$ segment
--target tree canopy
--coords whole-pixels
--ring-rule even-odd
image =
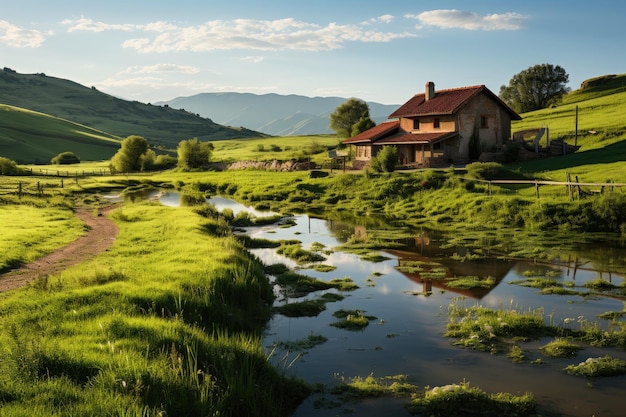
[[[114,172],[120,172],[124,173],[141,171],[143,168],[145,159],[149,149],[147,140],[144,137],[132,135],[122,141],[120,150],[111,158],[111,167]],[[150,157],[154,156],[154,152],[151,152]]]
[[[370,118],[369,107],[366,102],[355,98],[351,98],[344,103],[338,106],[334,112],[330,116],[330,128],[336,131],[339,136],[344,137],[350,137],[362,132],[376,125]]]
[[[75,164],[80,163],[80,158],[77,156],[72,152],[66,151],[68,152],[63,152],[57,155],[51,159],[51,163],[54,164]]]
[[[213,145],[209,142],[201,142],[196,138],[185,140],[180,142],[177,149],[178,157],[178,168],[185,170],[202,168],[209,163],[213,147]]]
[[[518,112],[522,113],[542,109],[558,102],[563,95],[570,90],[565,86],[569,81],[569,76],[563,68],[557,65],[547,64],[540,64],[528,68],[513,76],[509,82],[508,86],[501,86],[499,94],[500,98]]]

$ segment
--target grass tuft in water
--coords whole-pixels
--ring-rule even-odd
[[[412,400],[406,407],[409,412],[414,415],[437,417],[473,417],[491,417],[510,416],[527,417],[534,416],[536,412],[536,401],[532,395],[528,393],[521,396],[517,396],[507,393],[488,394],[476,387],[470,387],[469,383],[464,382],[425,390],[423,394],[414,396]]]
[[[331,323],[331,326],[339,328],[353,331],[357,331],[362,330],[369,325],[369,322],[378,319],[374,316],[368,316],[364,315],[362,311],[358,310],[345,310],[341,309],[332,314],[333,316],[340,319],[339,321]]]
[[[324,336],[319,334],[311,334],[303,339],[292,341],[282,341],[276,343],[276,347],[284,350],[291,351],[304,351],[309,350],[313,348],[318,345],[325,343],[328,339]]]
[[[465,289],[484,288],[491,288],[495,283],[495,278],[491,277],[482,278],[475,276],[467,276],[463,277],[456,277],[445,284],[451,288]]]
[[[582,376],[589,378],[594,377],[613,376],[626,374],[626,361],[621,359],[615,358],[607,355],[607,356],[595,358],[590,358],[576,365],[570,365],[563,369],[570,374]]]
[[[521,363],[525,361],[526,361],[527,357],[524,351],[521,347],[517,345],[513,345],[509,350],[507,354],[507,357],[513,361],[511,362],[517,363]]]
[[[419,388],[415,385],[408,383],[408,375],[399,375],[376,378],[371,374],[365,378],[359,377],[351,378],[347,380],[341,376],[339,384],[331,389],[331,393],[340,396],[344,401],[356,399],[369,398],[375,398],[389,396],[395,397],[406,396],[416,393]]]
[[[557,338],[551,342],[539,348],[545,355],[551,357],[558,358],[574,357],[582,347],[566,339],[561,338]]]
[[[275,307],[274,310],[278,313],[288,317],[316,317],[323,311],[326,309],[326,301],[319,299],[317,300],[307,300],[299,302],[295,302]]]

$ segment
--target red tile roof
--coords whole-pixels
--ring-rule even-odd
[[[393,145],[406,144],[430,144],[438,142],[458,136],[457,132],[438,132],[434,133],[404,133],[386,137],[377,141],[376,140],[376,145],[388,145],[395,144]]]
[[[519,120],[522,118],[496,95],[483,85],[474,86],[452,89],[436,91],[434,96],[429,100],[425,100],[425,93],[416,94],[408,101],[389,116],[389,118],[394,118],[418,116],[429,115],[444,115],[453,114],[457,111],[472,98],[482,92],[484,92],[501,105],[511,116],[513,120]]]
[[[399,129],[400,123],[399,121],[390,121],[388,122],[384,122],[374,127],[351,138],[349,138],[343,141],[344,144],[371,143],[384,136],[394,133]]]

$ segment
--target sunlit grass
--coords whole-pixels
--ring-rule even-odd
[[[240,415],[254,405],[261,415],[283,413],[301,399],[306,389],[298,383],[291,385],[296,391],[287,396],[282,386],[281,377],[267,362],[257,332],[270,316],[273,297],[271,287],[257,261],[249,257],[234,237],[211,233],[221,227],[194,214],[191,208],[169,208],[154,204],[137,204],[118,208],[111,214],[122,230],[113,247],[87,264],[70,268],[40,285],[2,295],[0,341],[4,347],[1,373],[5,381],[24,381],[30,388],[16,392],[13,407],[32,405],[31,397],[53,410],[60,399],[48,395],[46,383],[28,381],[56,380],[76,399],[73,414],[85,407],[87,415],[118,414],[136,404],[138,412],[157,414],[161,409],[171,415]],[[110,395],[103,404],[88,404],[92,388],[102,392],[94,398],[104,398],[108,392],[122,397],[118,402]],[[82,388],[89,379],[91,389]],[[258,389],[260,379],[264,390]]]
[[[75,217],[70,209],[62,207],[39,208],[30,206],[0,206],[0,221],[2,238],[0,240],[0,272],[4,271],[35,260],[46,254],[58,249],[76,239],[86,232],[84,226],[80,220]]]

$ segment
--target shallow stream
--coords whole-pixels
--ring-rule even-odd
[[[584,297],[577,295],[539,295],[539,289],[510,284],[526,277],[528,270],[540,275],[549,270],[562,282],[576,288],[599,277],[619,286],[625,277],[601,264],[610,263],[591,259],[584,255],[593,248],[582,248],[573,258],[547,263],[520,260],[484,259],[477,261],[457,260],[449,255],[464,253],[464,247],[441,247],[440,237],[419,233],[402,248],[380,252],[388,259],[378,262],[365,261],[357,255],[333,250],[355,234],[367,238],[367,229],[349,224],[297,215],[293,218],[295,225],[288,227],[275,225],[245,229],[249,237],[276,240],[300,240],[304,249],[323,243],[326,259],[323,263],[337,268],[330,272],[319,272],[312,269],[299,269],[299,273],[324,280],[349,277],[360,287],[356,291],[343,292],[344,300],[329,303],[317,317],[289,318],[277,313],[269,324],[264,337],[264,343],[269,353],[277,343],[298,342],[312,335],[323,335],[328,341],[306,350],[275,351],[273,358],[278,366],[309,383],[332,387],[342,379],[354,377],[408,375],[409,382],[420,387],[431,387],[466,382],[487,392],[533,393],[540,405],[540,415],[618,417],[624,414],[625,376],[599,378],[592,380],[567,374],[562,368],[584,361],[588,358],[609,355],[626,360],[626,352],[613,349],[586,347],[573,358],[553,359],[542,355],[538,347],[547,344],[552,338],[524,343],[523,348],[529,352],[529,360],[517,365],[505,355],[474,351],[453,345],[454,340],[444,337],[448,305],[462,296],[467,305],[479,304],[494,309],[513,307],[520,310],[543,308],[547,317],[555,324],[574,327],[581,319],[609,324],[597,318],[599,314],[609,311],[624,311],[624,301],[604,296]],[[296,410],[294,417],[351,415],[360,416],[410,416],[404,408],[407,399],[369,399],[354,403],[337,402],[327,391],[313,395]],[[435,261],[443,264],[448,275],[494,277],[496,283],[490,288],[473,291],[449,289],[443,281],[422,280],[417,274],[399,272],[398,266],[409,261]],[[361,331],[351,331],[330,326],[337,320],[332,314],[339,309],[362,311],[377,318]],[[293,268],[299,268],[295,262],[277,254],[275,249],[253,249],[253,253],[266,264],[283,263]],[[211,199],[217,209],[247,210],[244,206],[227,199]],[[626,250],[606,247],[605,255],[626,260]],[[286,298],[277,290],[277,305],[304,300]],[[304,298],[317,299],[324,292],[315,292]],[[164,204],[176,205],[175,201],[161,199]],[[530,364],[536,358],[542,359],[543,364]]]

